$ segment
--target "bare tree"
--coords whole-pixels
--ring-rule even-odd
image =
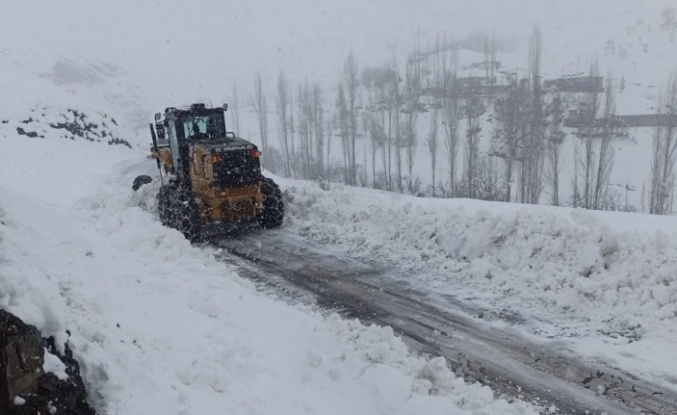
[[[350,52],[344,64],[342,79],[339,81],[336,104],[337,113],[336,118],[336,122],[343,145],[343,156],[344,160],[345,182],[351,185],[357,185],[357,179],[356,146],[358,127],[358,117],[357,110],[358,106],[359,82],[357,68],[353,54]]]
[[[464,174],[464,179],[457,186],[457,191],[456,196],[461,197],[471,197],[476,199],[496,201],[505,199],[504,188],[498,169],[496,158],[488,155],[478,155],[474,161],[473,171],[475,175],[472,180],[468,180],[466,171]]]
[[[576,134],[583,143],[582,147],[577,145],[575,149],[574,193],[573,198],[574,206],[579,206],[587,209],[612,210],[621,208],[619,195],[610,193],[609,184],[610,176],[614,161],[614,153],[612,145],[612,140],[621,133],[621,127],[615,115],[615,91],[610,74],[606,81],[604,106],[601,112],[601,118],[597,118],[601,108],[600,100],[594,84],[595,80],[598,76],[597,61],[591,65],[590,74],[591,84],[586,96],[581,116],[581,125],[577,130]]]
[[[456,89],[457,65],[457,45],[453,42],[450,46],[445,43],[444,47],[445,51],[445,57],[442,64],[443,68],[443,83],[441,88],[443,97],[442,106],[442,124],[444,125],[446,157],[448,163],[449,173],[449,194],[453,196],[456,179],[456,163],[458,156],[459,139],[458,128],[461,115],[461,107]],[[446,50],[449,53],[449,57],[446,56]]]
[[[377,184],[376,165],[376,155],[382,144],[383,138],[383,132],[379,123],[374,119],[376,118],[373,113],[369,112],[370,113],[364,112],[364,118],[365,130],[370,139],[371,145],[371,150],[370,154],[371,156],[372,178],[372,188],[382,187]]]
[[[521,198],[523,203],[538,204],[543,184],[543,170],[545,150],[545,130],[544,97],[540,70],[542,47],[542,39],[540,29],[536,26],[532,35],[530,45],[529,61],[531,94],[529,129],[524,149],[521,177]]]
[[[597,91],[593,88],[591,83],[590,90],[586,94],[583,104],[581,119],[581,125],[577,130],[576,134],[583,143],[582,149],[578,144],[575,149],[575,159],[573,197],[574,207],[582,207],[588,209],[592,208],[594,197],[594,188],[596,168],[596,162],[594,142],[597,135],[597,126],[596,117],[600,110],[600,102]],[[597,60],[595,59],[590,68],[589,75],[591,81],[599,76]]]
[[[407,180],[407,191],[412,192],[412,186],[414,181],[413,176],[413,167],[418,144],[417,133],[417,122],[419,113],[417,109],[406,109],[404,124],[402,129],[403,133],[403,143],[406,148],[406,155],[408,179]]]
[[[363,120],[365,133],[369,136],[371,145],[370,150],[372,174],[372,187],[377,189],[376,164],[376,156],[382,144],[382,137],[380,134],[380,126],[376,120],[379,109],[377,103],[379,91],[377,79],[378,75],[378,68],[365,68],[362,73],[362,82],[366,95],[366,110],[363,114]]]
[[[290,151],[291,165],[292,177],[298,177],[298,173],[296,159],[297,159],[296,144],[296,128],[294,112],[294,97],[290,88],[289,93],[289,118],[287,123],[290,132],[289,136],[290,144]]]
[[[417,137],[417,125],[418,117],[422,109],[422,105],[419,100],[421,93],[421,77],[422,73],[420,63],[421,59],[415,59],[407,64],[406,73],[406,101],[401,111],[404,115],[404,124],[401,130],[403,133],[403,144],[406,148],[408,177],[407,184],[408,191],[412,193],[413,187],[413,165],[418,142]],[[414,53],[414,57],[420,56],[420,51],[417,45]]]
[[[324,112],[321,87],[317,82],[313,86],[311,106],[312,104],[313,119],[316,143],[315,147],[316,149],[316,177],[324,177],[325,173],[324,150],[324,142],[325,138],[324,127]]]
[[[607,201],[610,176],[614,161],[614,150],[611,145],[611,141],[617,133],[617,129],[615,115],[616,104],[615,103],[615,94],[613,86],[611,73],[607,78],[605,92],[605,103],[602,124],[599,128],[600,132],[600,144],[597,165],[597,171],[594,184],[593,192],[592,209],[607,209],[608,205]]]
[[[515,168],[515,163],[524,163],[524,149],[526,145],[528,130],[529,113],[530,105],[528,84],[524,82],[519,83],[513,82],[503,94],[496,99],[494,107],[495,117],[491,155],[503,159],[505,166],[504,176],[505,180],[503,194],[508,202],[512,201],[513,191],[512,193],[513,176]]]
[[[507,201],[512,201],[514,195],[522,203],[538,203],[542,192],[546,147],[546,115],[544,105],[544,95],[540,71],[542,47],[542,40],[539,28],[535,27],[530,41],[529,62],[529,79],[513,81],[506,91],[495,102],[496,125],[494,126],[491,155],[504,159],[505,166],[503,194]],[[517,169],[519,181],[518,194],[513,195],[513,178]],[[495,47],[494,40],[491,47]]]
[[[402,152],[404,145],[404,133],[406,129],[404,129],[400,121],[399,105],[395,112],[393,124],[394,132],[393,141],[395,152],[396,178],[397,191],[404,192],[403,184],[402,157]]]
[[[311,152],[312,135],[309,102],[308,82],[306,78],[305,82],[301,82],[298,86],[297,99],[298,116],[297,121],[297,130],[299,134],[300,148],[300,157],[302,177],[306,179],[310,178]]]
[[[388,79],[385,85],[385,97],[384,104],[387,114],[387,120],[384,119],[384,125],[387,132],[386,149],[385,154],[387,157],[387,171],[386,176],[389,183],[388,189],[396,188],[399,191],[403,191],[402,182],[402,136],[400,122],[400,106],[403,100],[400,91],[400,79],[396,64],[393,61]],[[392,185],[393,178],[392,167],[395,163],[395,172],[396,184]],[[393,152],[395,156],[395,160],[393,161]]]
[[[399,104],[398,74],[396,69],[388,64],[380,67],[366,68],[362,75],[362,84],[366,92],[366,106],[365,119],[368,134],[371,139],[372,163],[372,176],[376,175],[376,156],[380,148],[380,156],[384,179],[383,188],[392,189],[392,160],[396,127],[394,123]]]
[[[238,93],[237,88],[237,84],[233,81],[232,88],[232,102],[229,107],[231,116],[232,127],[235,134],[240,134],[239,111]]]
[[[359,90],[358,69],[352,52],[350,52],[344,65],[344,73],[345,91],[347,103],[347,118],[349,137],[349,143],[348,150],[349,154],[350,184],[355,185],[357,182],[356,148],[357,128],[358,121],[357,118],[357,102]]]
[[[386,85],[387,128],[387,140],[386,144],[388,161],[387,162],[388,167],[386,176],[388,177],[389,189],[393,189],[392,178],[392,166],[393,162],[392,158],[393,150],[395,153],[396,175],[397,179],[396,188],[402,192],[401,154],[399,126],[399,108],[401,99],[399,88],[399,74],[395,63],[392,68],[394,76],[390,77]]]
[[[479,150],[480,117],[485,111],[477,91],[471,91],[463,108],[464,117],[467,121],[466,132],[465,160],[463,181],[467,191],[466,196],[470,198],[476,198],[478,195]]]
[[[256,112],[259,129],[259,133],[261,138],[263,158],[264,165],[266,165],[270,170],[273,166],[268,166],[269,162],[270,162],[268,154],[268,124],[267,103],[260,72],[255,79],[255,90],[254,95],[252,98],[252,103]]]
[[[278,117],[278,126],[280,134],[282,151],[285,164],[285,173],[288,177],[292,175],[291,164],[291,160],[289,146],[289,135],[288,114],[288,108],[290,104],[289,90],[289,86],[283,70],[281,69],[278,76],[277,85],[277,94],[276,105]]]
[[[436,181],[437,154],[438,148],[438,125],[439,111],[436,107],[432,111],[430,118],[430,126],[427,138],[427,142],[431,157],[432,186],[432,196],[435,197]]]
[[[497,59],[496,55],[497,51],[497,42],[496,38],[495,31],[492,31],[492,37],[490,47],[490,60],[491,58],[490,66],[491,64],[490,70],[490,74],[491,84],[494,84],[495,80],[495,74]]]
[[[674,167],[677,160],[677,76],[673,75],[669,80],[667,86],[660,96],[657,112],[657,118],[662,117],[666,122],[658,122],[653,131],[653,155],[651,171],[651,187],[649,197],[649,212],[653,214],[670,214],[672,210],[672,204],[674,196],[675,176]]]
[[[352,184],[351,180],[355,177],[352,174],[351,148],[350,143],[350,113],[347,102],[345,90],[343,82],[339,82],[338,88],[336,105],[337,109],[336,122],[338,129],[338,133],[341,139],[342,147],[343,164],[344,172],[344,181],[349,184]]]
[[[488,37],[485,37],[483,47],[484,60],[485,78],[486,83],[489,84],[490,74],[490,64],[491,54],[490,47],[491,49],[490,41]]]
[[[296,164],[300,163],[302,177],[309,179],[315,179],[323,177],[324,171],[324,117],[322,103],[321,90],[318,84],[311,84],[306,80],[298,85],[297,107],[298,111],[297,124],[297,130],[299,137],[299,152]]]
[[[548,161],[548,176],[551,188],[551,204],[555,206],[560,206],[559,193],[559,178],[561,159],[561,148],[566,134],[562,128],[564,116],[563,99],[560,93],[557,93],[550,104],[548,112],[550,117],[550,121],[548,129],[547,141]]]
[[[326,162],[325,173],[328,180],[331,176],[332,165],[331,160],[331,155],[332,133],[332,118],[327,116],[326,125],[326,133],[327,137],[326,144]]]

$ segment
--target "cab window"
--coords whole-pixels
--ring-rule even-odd
[[[204,136],[208,135],[208,131],[209,117],[205,116],[193,116],[195,117],[190,117],[184,120],[183,124],[184,132],[184,136],[187,138],[197,138],[204,135]]]

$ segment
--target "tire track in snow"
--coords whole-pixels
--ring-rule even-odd
[[[539,345],[510,330],[500,329],[474,319],[464,312],[473,308],[458,302],[455,309],[441,310],[404,291],[399,292],[369,284],[369,278],[383,273],[358,261],[315,246],[304,238],[281,231],[267,231],[219,241],[217,244],[227,250],[220,259],[242,264],[247,269],[244,275],[258,281],[275,280],[277,285],[282,280],[313,293],[318,304],[330,309],[340,309],[364,322],[391,326],[413,349],[448,359],[452,370],[466,379],[488,385],[496,392],[539,404],[547,408],[554,404],[559,414],[642,414],[677,415],[677,395],[636,378],[629,374],[605,367],[593,367],[578,359],[558,353],[546,344]]]

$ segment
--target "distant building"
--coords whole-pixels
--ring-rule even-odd
[[[474,69],[498,71],[501,67],[501,61],[492,60],[490,61],[483,61],[471,63],[470,65],[462,66],[461,69],[466,70]]]
[[[580,77],[570,77],[551,80],[546,80],[544,83],[544,89],[551,89],[563,92],[597,92],[599,93],[604,92],[603,81],[603,76],[582,76]]]
[[[507,88],[507,86],[499,85],[496,84],[496,77],[460,77],[462,78],[457,78],[454,86],[461,96],[479,95],[480,96],[490,96],[498,94]]]
[[[503,75],[505,79],[505,83],[509,84],[513,82],[517,82],[518,80],[518,75],[516,72],[500,71],[498,72]]]
[[[469,88],[473,87],[490,85],[496,83],[496,77],[474,76],[468,77],[460,77],[455,80],[456,84],[461,88]]]
[[[644,114],[640,115],[630,115],[618,116],[624,127],[645,127],[677,125],[677,116],[666,114]]]
[[[677,117],[666,114],[638,114],[636,115],[616,115],[612,120],[600,119],[595,119],[594,127],[610,126],[614,128],[622,129],[629,128],[677,125]],[[570,110],[568,116],[563,123],[565,127],[575,128],[586,127],[586,112],[583,110]]]
[[[508,85],[497,85],[496,77],[489,77],[479,76],[477,77],[464,77],[456,78],[453,85],[454,94],[459,97],[478,96],[482,96],[486,97],[490,96],[494,96],[508,89]],[[422,91],[424,95],[428,95],[436,97],[443,97],[447,92],[438,87],[429,87]]]

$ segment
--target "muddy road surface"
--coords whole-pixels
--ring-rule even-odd
[[[383,283],[394,270],[385,270],[333,252],[302,237],[281,230],[261,232],[220,240],[216,244],[224,249],[218,259],[238,265],[242,276],[267,284],[287,293],[298,301],[313,301],[325,308],[338,311],[367,323],[391,326],[409,346],[421,352],[444,357],[449,361],[451,370],[468,380],[488,385],[497,393],[536,403],[547,409],[554,406],[559,414],[638,414],[677,415],[677,394],[608,367],[591,365],[581,358],[559,350],[555,341],[536,342],[526,338],[508,324],[497,325],[477,317],[478,308],[455,299],[446,299],[443,308],[437,306],[426,293]],[[505,321],[511,323],[508,315]]]

